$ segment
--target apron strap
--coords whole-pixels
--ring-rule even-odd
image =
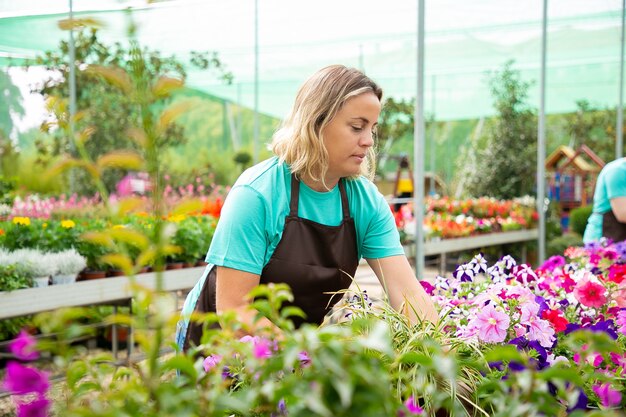
[[[290,206],[290,210],[289,217],[298,217],[299,190],[300,182],[292,172],[291,177],[291,189]],[[343,177],[339,182],[339,187],[341,198],[343,220],[347,220],[351,218],[350,217],[348,201],[344,183]]]
[[[347,194],[345,188],[344,181],[346,181],[342,178],[339,182],[339,186],[341,197],[342,209],[343,215],[343,219],[344,221],[350,219],[349,207],[348,203]]]
[[[292,172],[291,177],[291,189],[290,206],[290,210],[289,217],[298,217],[299,188],[300,182]]]

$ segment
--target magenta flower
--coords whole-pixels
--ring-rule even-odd
[[[406,400],[404,404],[407,408],[410,413],[415,415],[419,415],[423,414],[423,409],[418,405],[416,400],[413,395]]]
[[[609,383],[594,385],[592,389],[600,399],[600,403],[605,407],[613,407],[618,405],[621,403],[622,397],[620,392],[616,390],[612,389]]]
[[[216,354],[208,356],[203,362],[203,365],[205,372],[209,372],[212,369],[222,360],[222,356],[217,354]]]
[[[253,355],[258,359],[264,359],[268,358],[272,356],[270,341],[266,340],[268,339],[259,338],[254,342],[253,351]]]
[[[50,401],[44,397],[41,397],[33,401],[26,403],[18,403],[17,410],[17,417],[48,417],[48,409],[50,405]]]
[[[496,310],[493,305],[489,304],[480,311],[472,322],[478,329],[478,335],[479,339],[486,342],[497,343],[502,342],[505,340],[510,322],[510,317],[506,313]]]
[[[6,375],[4,381],[4,388],[14,394],[21,395],[35,393],[42,395],[49,389],[49,383],[47,374],[36,369],[26,366],[14,361],[10,361],[7,365],[6,370]]]
[[[14,340],[10,342],[9,349],[11,352],[17,359],[25,361],[30,361],[35,360],[39,358],[39,353],[34,349],[36,342],[34,338],[29,334],[22,329],[19,334]]]

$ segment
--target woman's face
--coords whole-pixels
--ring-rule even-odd
[[[325,180],[327,187],[332,188],[343,177],[359,175],[361,166],[364,161],[368,150],[374,143],[374,132],[381,109],[381,104],[375,93],[369,92],[348,99],[332,120],[322,130],[323,142],[328,153],[328,169]]]

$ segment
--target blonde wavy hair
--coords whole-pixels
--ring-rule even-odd
[[[359,70],[341,65],[333,65],[321,69],[304,82],[298,92],[292,109],[280,127],[273,136],[269,149],[276,154],[281,162],[286,162],[290,167],[291,171],[299,178],[309,178],[315,181],[320,181],[325,185],[324,180],[328,167],[328,154],[323,142],[322,130],[336,115],[346,101],[353,97],[369,92],[374,93],[381,102],[383,91],[378,85]],[[360,174],[372,180],[375,169],[375,151],[372,146],[368,151],[365,159],[362,165]]]

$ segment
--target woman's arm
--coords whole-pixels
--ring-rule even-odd
[[[614,214],[618,221],[622,223],[626,223],[626,197],[617,197],[610,199],[611,208]]]
[[[257,311],[253,309],[247,296],[260,282],[260,275],[229,268],[217,266],[216,275],[216,309],[218,314],[222,314],[226,311],[235,311],[239,320],[244,325],[243,334],[254,334],[257,329],[266,328],[268,327],[280,331],[271,321],[266,318],[262,318],[255,322]]]
[[[419,283],[405,255],[398,255],[376,259],[366,259],[371,268],[372,268],[389,297],[392,307],[397,310],[402,311],[409,319],[413,324],[420,320],[426,320],[437,325],[438,319],[438,315],[434,305],[430,297]]]

